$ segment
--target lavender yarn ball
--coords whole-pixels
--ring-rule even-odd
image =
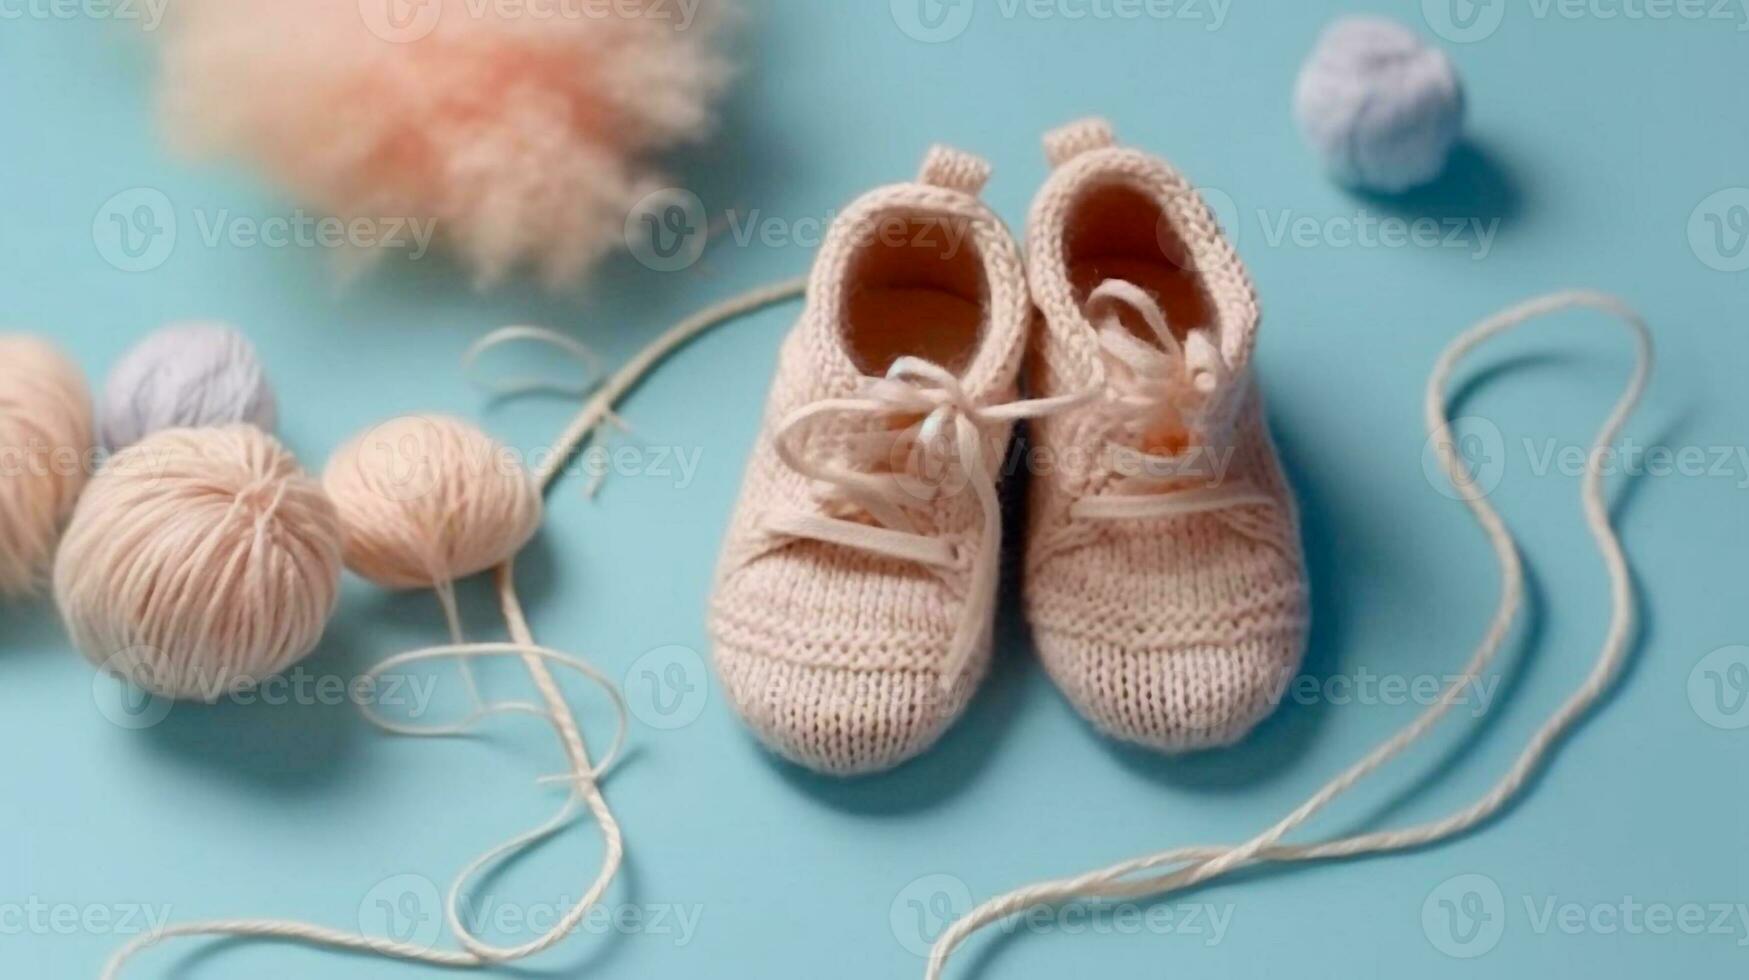
[[[1295,109],[1302,133],[1336,179],[1352,186],[1388,193],[1400,193],[1431,182],[1441,174],[1462,132],[1466,100],[1454,66],[1443,51],[1427,45],[1413,31],[1395,22],[1379,18],[1357,17],[1341,19],[1326,29],[1298,78]]]
[[[247,423],[271,434],[277,425],[277,402],[253,345],[238,331],[224,324],[198,322],[170,325],[153,332],[131,349],[109,373],[98,413],[98,430],[105,448],[113,454],[158,431],[173,428],[201,428]]]

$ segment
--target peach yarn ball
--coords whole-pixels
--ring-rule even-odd
[[[93,441],[92,403],[86,383],[78,368],[53,345],[25,335],[0,335],[0,596],[20,596],[37,590],[50,563],[62,525],[71,513],[86,480]]]
[[[392,419],[357,437],[334,453],[322,482],[339,513],[343,530],[345,563],[355,574],[389,588],[410,589],[438,586],[489,569],[513,557],[537,532],[543,513],[542,499],[531,475],[501,444],[471,424],[448,416],[422,415]]]
[[[113,456],[92,480],[71,521],[53,572],[56,598],[75,643],[89,660],[153,693],[179,699],[213,701],[284,670],[307,655],[317,644],[337,602],[341,564],[339,520],[324,492],[275,439],[250,425],[160,431]]]

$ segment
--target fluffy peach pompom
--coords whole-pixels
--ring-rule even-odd
[[[164,106],[174,138],[196,155],[235,157],[253,162],[312,206],[345,219],[434,221],[437,237],[459,252],[486,285],[518,270],[532,270],[553,285],[573,281],[620,240],[628,211],[661,181],[647,169],[652,154],[705,134],[730,68],[719,46],[728,0],[178,0],[164,33]]]

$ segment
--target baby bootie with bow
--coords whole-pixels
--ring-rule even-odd
[[[1054,407],[1014,402],[1031,309],[1019,252],[1008,231],[977,197],[990,171],[976,158],[938,147],[926,159],[919,181],[876,189],[857,200],[834,222],[815,260],[804,312],[782,347],[764,423],[724,545],[710,617],[716,667],[732,706],[769,747],[797,763],[832,774],[867,773],[892,767],[929,747],[963,710],[989,663],[1002,534],[997,482],[1015,419]]]
[[[1260,313],[1248,275],[1195,190],[1170,165],[1153,156],[1115,145],[1108,125],[1092,119],[1050,134],[1045,143],[1054,171],[1033,205],[1028,243],[1031,290],[1043,320],[1028,370],[1034,389],[1044,396],[1097,389],[1097,398],[1034,424],[1031,458],[1051,461],[1032,480],[1024,591],[1027,616],[1048,673],[1081,713],[1113,737],[1170,752],[1232,744],[1272,710],[1301,661],[1308,625],[1308,597],[1295,503],[1280,467],[1250,368]]]

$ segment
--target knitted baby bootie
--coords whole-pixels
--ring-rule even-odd
[[[982,160],[939,148],[926,159],[920,181],[874,190],[853,203],[833,224],[816,259],[801,319],[783,345],[761,437],[751,457],[719,566],[711,620],[716,667],[733,707],[768,746],[797,763],[831,774],[865,773],[891,767],[927,749],[961,712],[988,666],[1001,534],[996,480],[1015,419],[1031,410],[1013,403],[1031,309],[1019,253],[1006,228],[977,198],[989,172]]]
[[[1035,201],[1029,232],[1031,290],[1043,320],[1028,370],[1032,383],[1044,395],[1095,388],[1101,397],[1035,424],[1035,459],[1050,460],[1033,478],[1024,589],[1027,614],[1047,671],[1081,713],[1113,737],[1171,752],[1234,743],[1272,710],[1301,659],[1308,625],[1308,599],[1296,510],[1267,429],[1250,368],[1258,320],[1256,297],[1245,271],[1197,192],[1164,160],[1114,145],[1108,125],[1091,119],[1051,134],[1045,144],[1055,170]]]

